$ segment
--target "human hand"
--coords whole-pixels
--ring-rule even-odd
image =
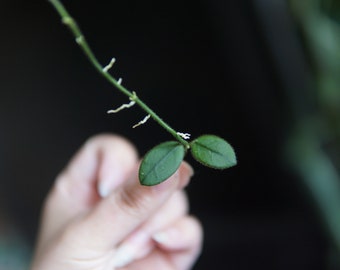
[[[31,270],[82,270],[86,269],[101,270],[112,270],[116,269],[133,270],[181,270],[190,269],[195,262],[201,251],[202,237],[202,228],[198,220],[188,214],[188,203],[184,189],[193,173],[192,168],[184,161],[177,172],[166,181],[158,185],[149,187],[140,185],[138,178],[138,169],[139,163],[136,151],[131,144],[123,138],[112,135],[99,135],[87,141],[63,172],[59,175],[45,202],[41,226]]]

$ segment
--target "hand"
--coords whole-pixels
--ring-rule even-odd
[[[112,135],[99,135],[87,141],[63,172],[58,177],[45,202],[35,256],[32,262],[31,270],[81,270],[85,269],[104,270],[122,269],[127,270],[181,270],[190,269],[200,254],[202,241],[202,229],[198,220],[188,214],[188,203],[184,189],[193,173],[192,168],[184,161],[177,172],[167,180],[156,186],[148,187],[140,185],[137,175],[139,163],[136,151],[131,144],[123,138]]]

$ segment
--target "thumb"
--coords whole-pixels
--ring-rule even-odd
[[[42,225],[40,229],[38,243],[41,245],[56,234],[60,232],[69,224],[90,212],[101,199],[99,195],[105,196],[106,190],[119,186],[134,168],[137,161],[137,153],[132,144],[127,141],[123,138],[116,135],[101,134],[90,138],[76,154],[63,171],[57,178],[54,185],[46,199],[42,215]]]

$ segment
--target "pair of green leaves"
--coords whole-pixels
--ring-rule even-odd
[[[139,171],[139,178],[142,185],[150,186],[159,184],[167,179],[176,172],[184,158],[187,151],[184,145],[176,141],[169,141],[160,144],[153,148],[147,153],[142,161]],[[235,152],[230,144],[220,137],[213,135],[203,135],[190,142],[190,150],[193,157],[202,164],[208,167],[216,169],[225,169],[233,166],[237,164]]]

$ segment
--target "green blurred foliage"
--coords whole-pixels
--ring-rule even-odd
[[[313,71],[313,76],[315,80],[316,99],[318,107],[318,116],[322,118],[322,123],[325,124],[329,132],[328,135],[332,137],[331,140],[337,143],[333,145],[339,148],[340,126],[340,1],[323,0],[301,0],[297,1],[289,1],[303,39],[305,43],[308,58],[311,64]]]
[[[303,43],[307,60],[312,73],[312,92],[314,103],[312,112],[302,116],[298,116],[297,123],[291,134],[287,149],[289,154],[289,159],[300,174],[305,184],[321,212],[321,217],[328,230],[335,252],[332,254],[339,254],[340,250],[340,145],[340,1],[324,0],[290,0],[289,4],[297,27],[297,31]],[[337,265],[339,266],[339,256],[336,256]]]

